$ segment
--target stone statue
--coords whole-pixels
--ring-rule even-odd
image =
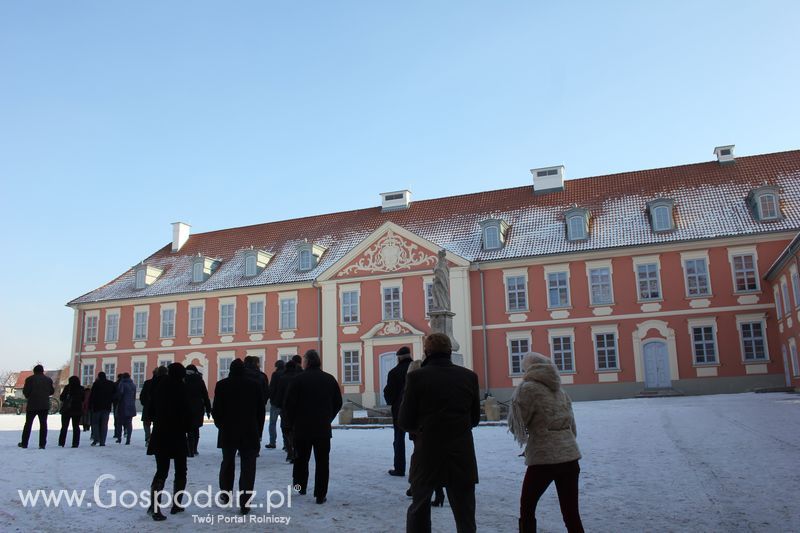
[[[432,288],[433,304],[433,310],[450,311],[451,307],[450,302],[449,275],[449,269],[446,258],[446,251],[442,248],[438,253],[438,260],[434,270],[434,276]]]

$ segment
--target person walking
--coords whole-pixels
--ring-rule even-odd
[[[66,443],[66,439],[71,421],[73,430],[72,447],[76,449],[79,445],[81,432],[80,426],[80,421],[83,411],[85,392],[80,382],[79,376],[71,376],[69,379],[60,396],[61,407],[60,411],[61,417],[61,428],[58,441],[59,447],[64,447]]]
[[[278,359],[275,363],[275,369],[269,382],[269,425],[268,429],[269,435],[269,443],[264,447],[271,449],[276,448],[277,440],[277,432],[276,428],[278,418],[280,417],[281,407],[275,403],[278,383],[279,383],[285,370],[285,361]]]
[[[406,468],[405,445],[405,431],[397,423],[397,418],[404,393],[406,376],[412,357],[410,349],[406,346],[402,346],[396,353],[398,361],[396,366],[389,371],[386,385],[383,391],[384,398],[387,404],[391,406],[391,410],[394,436],[393,445],[394,456],[393,469],[388,471],[388,475],[401,477],[405,476]]]
[[[98,445],[105,446],[107,436],[109,415],[110,415],[115,387],[114,383],[107,379],[106,374],[102,371],[98,373],[97,378],[93,384],[89,403],[89,407],[92,412],[92,446]]]
[[[114,393],[112,399],[112,411],[114,422],[114,432],[113,437],[117,443],[121,442],[122,433],[123,427],[121,418],[118,414],[119,399],[118,390],[124,374],[121,373],[117,375],[117,379],[114,385]]]
[[[479,481],[472,430],[480,422],[480,399],[477,375],[470,370],[453,364],[451,360],[451,341],[447,335],[433,332],[424,339],[424,360],[420,369],[408,374],[406,378],[406,388],[398,419],[401,428],[415,435],[415,445],[409,475],[413,503],[408,507],[406,527],[408,532],[431,532],[431,496],[438,486],[445,486],[458,533],[475,532],[475,484]]]
[[[147,445],[151,436],[152,419],[151,414],[152,397],[159,380],[167,376],[168,371],[166,366],[161,365],[155,368],[152,374],[152,378],[145,381],[140,392],[139,399],[142,406],[141,418],[145,437],[145,445]]]
[[[210,418],[211,414],[211,404],[208,393],[207,388],[202,375],[195,366],[191,364],[186,367],[186,387],[188,398],[191,420],[187,437],[188,457],[193,457],[198,454],[198,449],[200,429],[203,425],[204,415]]]
[[[267,375],[260,370],[260,361],[259,357],[253,356],[246,356],[244,359],[245,377],[251,380],[258,386],[261,391],[261,401],[265,409],[269,397],[269,384]],[[259,453],[263,434],[263,430],[265,423],[265,419],[262,419],[259,424]]]
[[[581,456],[576,440],[576,426],[570,398],[562,388],[558,371],[550,359],[538,353],[532,353],[524,356],[521,364],[524,374],[521,383],[513,392],[508,418],[508,429],[520,445],[525,447],[524,457],[527,468],[521,491],[519,529],[521,533],[535,533],[537,526],[535,514],[537,503],[551,483],[555,483],[564,523],[569,533],[580,533],[584,532],[579,511],[579,460]]]
[[[23,390],[23,395],[27,399],[26,410],[26,418],[19,446],[21,448],[27,448],[34,419],[39,418],[39,449],[45,449],[47,438],[47,421],[50,405],[50,397],[55,391],[52,379],[44,374],[43,365],[36,365],[33,369],[33,374],[25,379]]]
[[[158,381],[151,400],[151,418],[153,422],[153,429],[147,450],[147,455],[154,455],[156,460],[156,471],[151,484],[151,502],[148,512],[156,522],[167,519],[160,509],[161,501],[160,497],[165,486],[170,467],[170,462],[174,460],[173,504],[170,513],[174,514],[185,511],[181,504],[187,481],[187,458],[188,452],[186,436],[190,425],[190,411],[185,384],[186,370],[181,363],[173,363],[168,366],[168,375]]]
[[[262,394],[259,384],[247,377],[244,364],[239,358],[231,362],[229,370],[229,377],[220,380],[215,387],[212,412],[215,425],[218,429],[217,447],[222,449],[222,460],[219,473],[219,485],[222,492],[221,500],[225,503],[231,502],[235,473],[235,462],[237,451],[240,456],[240,467],[238,501],[235,502],[243,515],[249,513],[255,480],[257,455],[260,448],[259,420],[263,421],[265,414],[264,404],[260,401]]]
[[[295,456],[295,450],[293,444],[293,439],[292,428],[288,424],[284,411],[285,401],[288,389],[293,379],[302,373],[302,369],[294,358],[300,356],[294,356],[285,366],[285,371],[278,385],[274,401],[281,409],[281,427],[286,455],[286,462],[293,463]]]
[[[83,432],[90,431],[91,427],[91,411],[89,405],[90,398],[91,394],[91,385],[84,388],[84,397],[82,409],[82,414],[81,421],[83,428]]]
[[[299,487],[299,494],[306,494],[309,473],[308,462],[313,448],[315,463],[315,473],[314,496],[317,504],[325,504],[328,487],[330,443],[332,437],[331,424],[343,405],[340,387],[335,378],[321,369],[321,360],[317,350],[307,350],[303,358],[304,372],[291,379],[283,405],[283,416],[291,430],[295,451],[293,470],[293,484]]]
[[[136,386],[128,373],[123,373],[116,385],[115,394],[115,398],[117,403],[115,417],[115,425],[118,418],[121,429],[119,436],[115,439],[117,443],[121,443],[123,430],[126,442],[124,443],[129,446],[132,432],[132,419],[136,414]]]

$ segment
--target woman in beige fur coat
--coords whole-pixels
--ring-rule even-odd
[[[523,381],[514,391],[508,419],[509,430],[521,446],[525,446],[525,464],[528,465],[521,492],[519,532],[536,532],[535,512],[538,500],[554,480],[564,522],[569,532],[584,532],[579,513],[578,496],[579,460],[581,456],[576,440],[576,427],[569,396],[562,390],[558,371],[549,358],[537,353],[532,353],[525,356],[522,361]]]

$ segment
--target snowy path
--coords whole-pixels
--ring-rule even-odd
[[[800,396],[784,394],[736,395],[576,403],[575,409],[582,452],[581,503],[585,530],[609,532],[670,531],[800,531]],[[33,431],[30,450],[16,448],[24,417],[0,414],[0,440],[5,465],[0,474],[0,531],[62,531],[66,528],[84,531],[136,530],[140,531],[191,530],[348,532],[403,531],[407,481],[386,475],[391,465],[391,429],[343,430],[334,431],[329,502],[318,507],[310,496],[292,496],[292,507],[274,510],[273,514],[291,517],[290,526],[254,524],[197,524],[191,515],[206,516],[209,510],[193,507],[161,524],[153,523],[142,509],[112,509],[38,506],[24,509],[17,489],[86,489],[91,502],[94,481],[102,474],[113,474],[117,479],[102,482],[101,499],[107,502],[106,489],[145,491],[155,468],[153,459],[144,455],[140,425],[134,435],[135,445],[125,446],[111,442],[104,448],[91,448],[84,432],[80,449],[57,448],[58,416],[51,417],[47,451],[36,450],[38,431]],[[505,427],[482,427],[475,430],[481,482],[477,489],[479,531],[515,531],[518,497],[524,466]],[[202,431],[200,456],[189,460],[189,491],[216,485],[219,462],[215,428],[208,424]],[[259,491],[286,489],[291,480],[291,466],[283,462],[281,451],[265,450],[259,460],[256,487]],[[537,510],[541,531],[563,531],[555,493],[551,486]],[[449,508],[433,509],[434,531],[452,531],[454,527]],[[215,510],[213,515],[238,516],[230,510]],[[265,515],[263,508],[252,514]]]

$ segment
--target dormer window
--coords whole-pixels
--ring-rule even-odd
[[[260,250],[251,249],[245,252],[245,277],[254,277],[261,273],[267,265],[273,256],[271,253]]]
[[[650,220],[652,230],[657,233],[666,232],[671,231],[675,229],[675,224],[673,215],[674,209],[674,201],[671,199],[660,198],[647,203],[647,209]]]
[[[482,231],[482,246],[484,250],[494,250],[502,248],[505,244],[507,231],[509,226],[503,219],[487,219],[480,223]]]
[[[193,259],[192,270],[192,283],[201,283],[207,280],[213,273],[219,265],[219,261],[199,254]]]
[[[156,281],[163,271],[163,269],[141,263],[135,267],[135,286],[136,290],[140,290],[144,289]]]
[[[779,196],[779,187],[766,185],[752,190],[748,196],[748,202],[755,217],[760,222],[781,220],[782,216],[780,211]]]
[[[326,248],[306,241],[298,245],[298,267],[301,272],[309,271],[316,267],[322,254],[323,254]]]
[[[588,239],[589,233],[589,213],[587,209],[573,207],[565,212],[565,216],[567,237],[568,241],[580,241]]]

